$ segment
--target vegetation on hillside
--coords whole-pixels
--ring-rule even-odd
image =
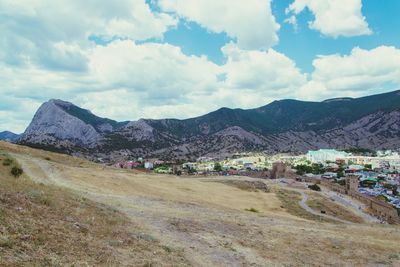
[[[315,164],[307,165],[303,164],[295,166],[296,172],[296,174],[301,175],[308,174],[306,173],[318,174],[322,174],[326,171],[325,170],[322,164],[313,163]]]
[[[71,106],[62,107],[66,112],[73,116],[78,118],[84,122],[88,124],[93,126],[96,130],[99,130],[99,126],[106,123],[110,124],[113,128],[116,128],[121,127],[127,124],[127,122],[118,122],[110,119],[98,117],[89,111],[85,109],[83,109],[74,105],[69,105]]]

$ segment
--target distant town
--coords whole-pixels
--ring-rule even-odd
[[[206,157],[200,157],[194,162],[168,162],[156,159],[145,159],[141,158],[116,163],[114,167],[128,169],[135,169],[162,174],[205,176],[247,176],[256,178],[281,179],[291,178],[295,181],[323,185],[337,192],[350,195],[368,204],[375,215],[386,220],[399,220],[400,202],[400,153],[391,150],[373,151],[366,149],[351,149],[344,151],[332,149],[322,149],[314,151],[310,151],[302,155],[289,155],[285,154],[269,155],[262,153],[239,153],[223,160]],[[353,187],[349,187],[349,177],[353,178]],[[354,176],[358,183],[354,187]],[[392,212],[397,209],[397,214]]]

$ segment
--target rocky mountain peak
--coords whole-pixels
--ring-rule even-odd
[[[32,143],[37,143],[54,144],[61,140],[61,141],[77,145],[82,144],[86,145],[94,142],[100,138],[100,135],[93,126],[86,123],[80,119],[70,114],[63,109],[66,107],[70,107],[75,106],[71,103],[60,100],[51,100],[41,105],[30,124],[21,137],[21,142]]]

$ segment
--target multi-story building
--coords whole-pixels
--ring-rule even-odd
[[[308,160],[313,163],[321,163],[329,161],[335,161],[339,159],[344,158],[350,155],[350,154],[343,151],[338,151],[334,149],[319,149],[321,150],[313,151],[309,151],[306,155],[307,160]]]

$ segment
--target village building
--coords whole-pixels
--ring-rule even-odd
[[[350,155],[350,154],[343,151],[338,151],[334,149],[319,149],[321,150],[313,151],[309,151],[306,155],[307,160],[308,160],[312,163],[323,163],[329,161],[334,162],[338,159],[344,158]]]

